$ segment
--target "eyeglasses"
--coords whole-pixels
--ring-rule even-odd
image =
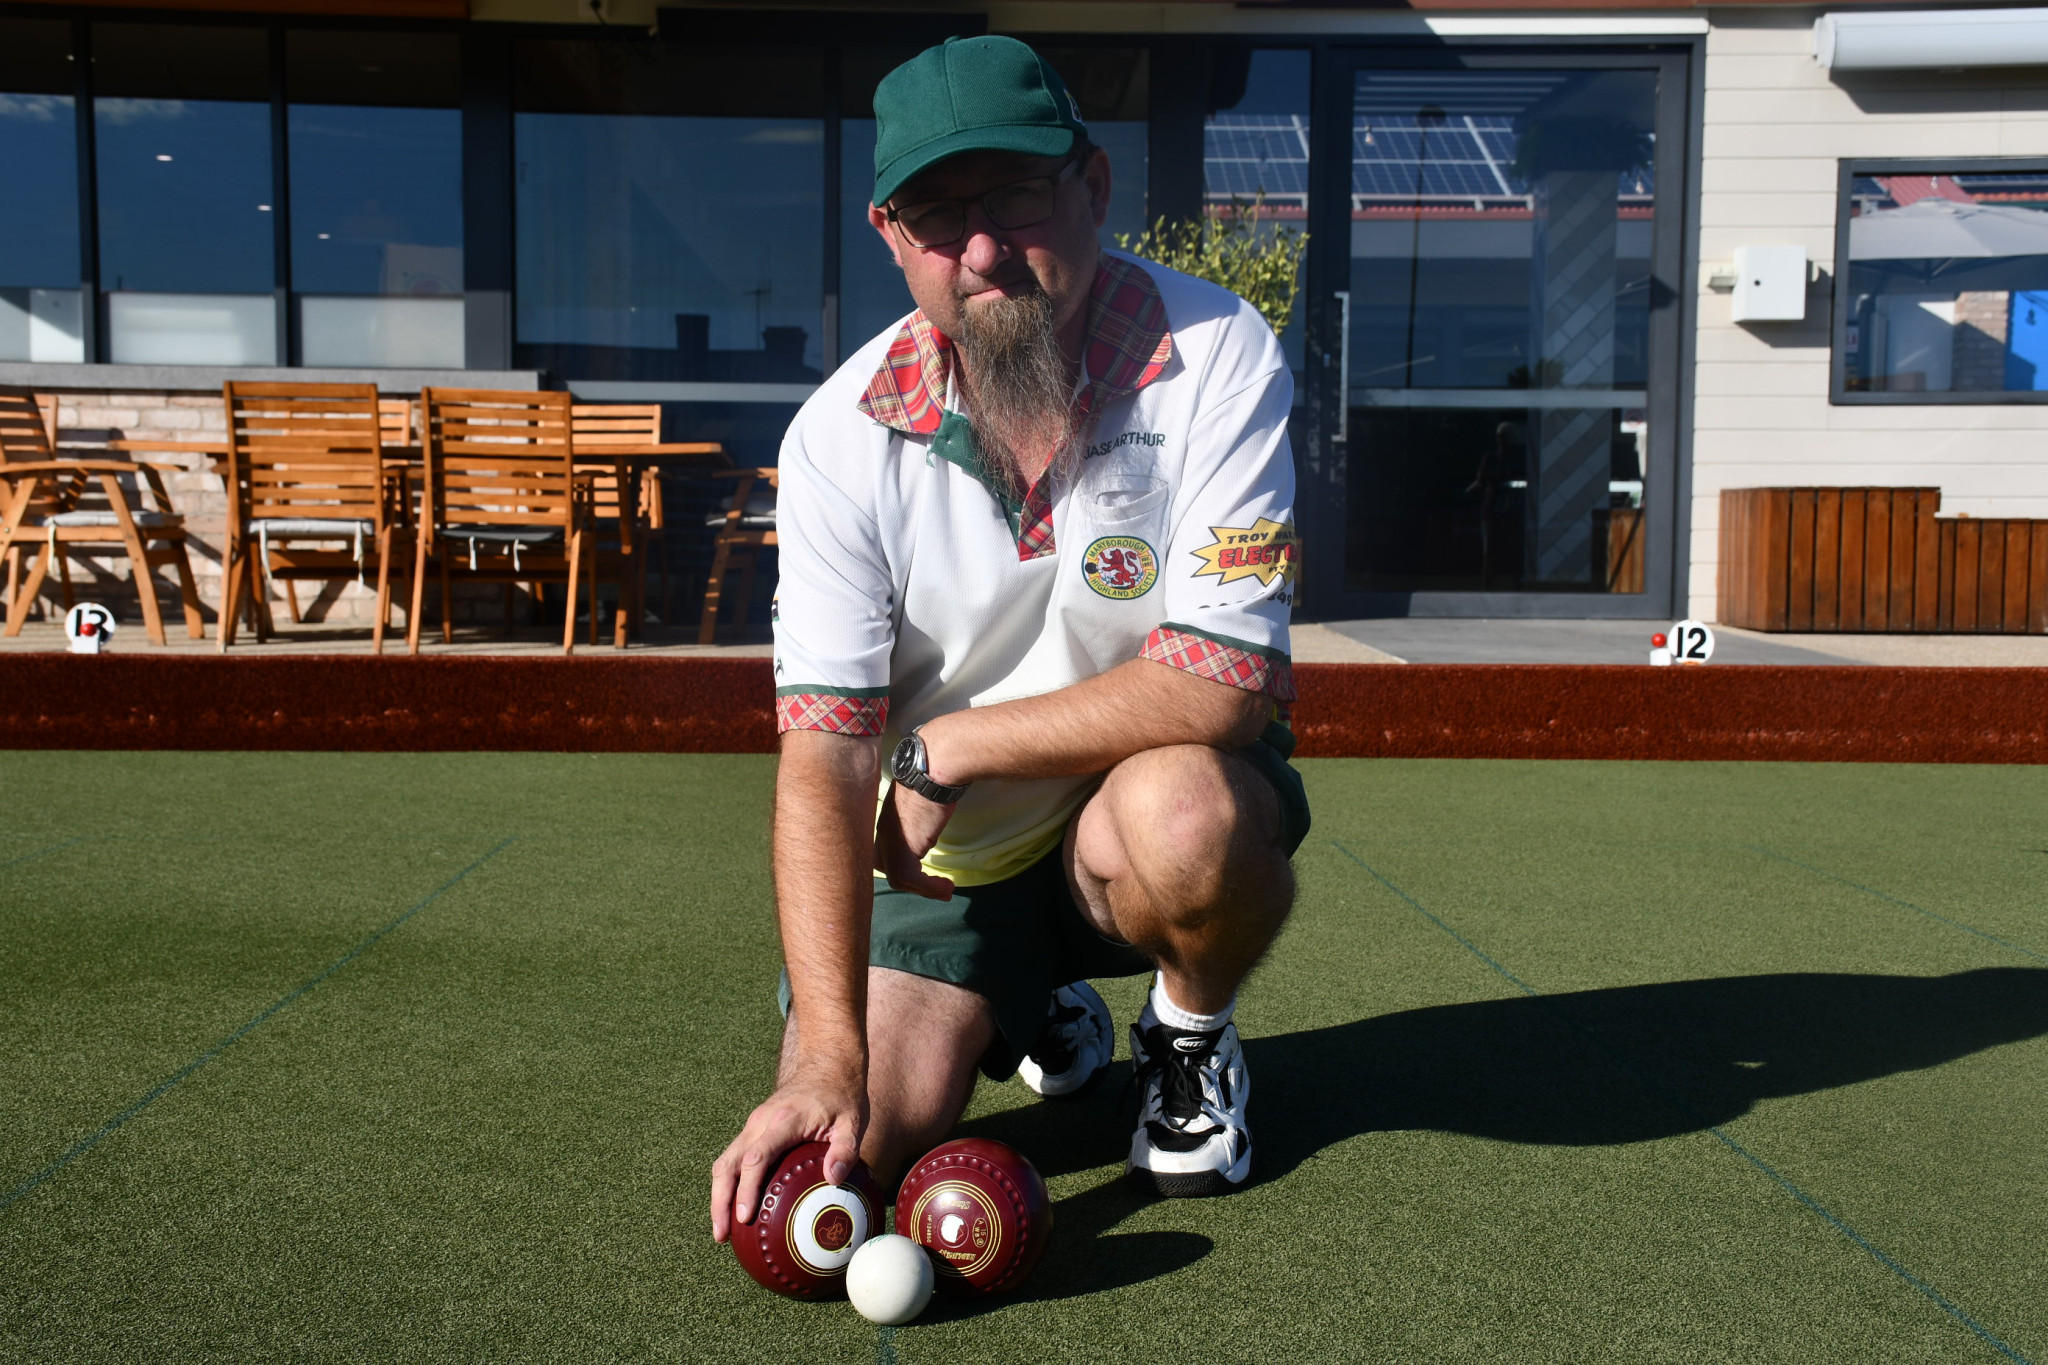
[[[979,203],[992,225],[1003,230],[1021,229],[1047,221],[1055,212],[1057,187],[1073,175],[1081,163],[1078,157],[1071,159],[1054,174],[1027,178],[997,186],[977,196],[929,200],[902,207],[890,206],[886,215],[913,245],[925,248],[944,246],[959,240],[966,233],[968,205]]]

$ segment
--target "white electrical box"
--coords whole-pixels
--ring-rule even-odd
[[[1732,319],[1737,322],[1794,321],[1804,320],[1808,269],[1804,246],[1747,246],[1734,249],[1735,284],[1732,301]]]

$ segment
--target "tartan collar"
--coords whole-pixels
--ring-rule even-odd
[[[1138,265],[1104,253],[1091,286],[1087,335],[1084,348],[1085,368],[1091,379],[1080,400],[1083,416],[1150,384],[1164,369],[1174,352],[1164,306],[1152,277]],[[918,310],[901,327],[857,406],[872,420],[903,433],[929,435],[937,431],[943,417],[953,343]]]

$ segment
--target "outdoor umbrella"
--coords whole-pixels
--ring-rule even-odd
[[[1850,220],[1850,261],[1857,268],[1872,268],[1961,290],[2032,289],[2048,288],[2048,207],[2042,210],[1928,198],[1902,208],[1870,212]]]

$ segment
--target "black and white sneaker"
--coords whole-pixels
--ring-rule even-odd
[[[1224,1194],[1240,1186],[1250,1173],[1251,1143],[1245,1120],[1249,1089],[1248,1074],[1234,1023],[1210,1032],[1183,1031],[1142,1020],[1130,1029],[1140,1110],[1126,1170],[1132,1177],[1166,1197],[1194,1197]]]
[[[1019,1062],[1018,1073],[1028,1087],[1041,1096],[1052,1098],[1077,1097],[1092,1088],[1107,1070],[1112,1059],[1115,1035],[1109,1009],[1096,991],[1083,980],[1054,990],[1046,1023],[1027,1056]]]

